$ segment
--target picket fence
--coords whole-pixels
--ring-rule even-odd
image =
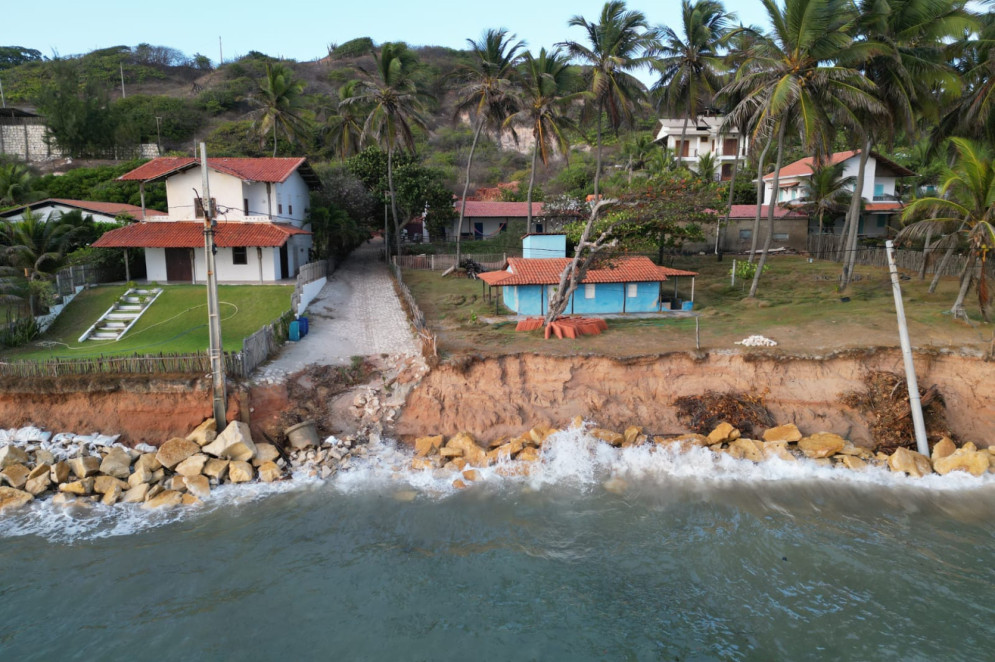
[[[403,269],[440,271],[444,271],[456,265],[456,254],[429,254],[427,255],[412,255],[394,256],[392,259],[395,265]],[[471,259],[478,263],[486,270],[499,270],[506,264],[508,253],[463,253],[461,257],[465,259]]]
[[[932,250],[925,257],[922,250],[895,249],[896,266],[906,273],[919,273],[925,260],[926,265],[925,274],[935,274],[943,261],[945,250]],[[836,235],[813,235],[808,238],[808,253],[812,258],[837,262],[841,262],[841,250],[843,237]],[[856,250],[855,264],[867,266],[888,267],[886,248],[880,247],[859,246]],[[960,276],[964,269],[968,259],[968,255],[955,253],[943,266],[941,276]],[[989,277],[995,277],[995,264],[989,262],[985,271]]]
[[[421,342],[423,355],[427,358],[437,356],[437,337],[428,327],[424,315],[406,284],[403,280],[400,268],[396,263],[388,264],[390,273],[395,283],[396,288],[403,301],[410,320],[416,331]]]

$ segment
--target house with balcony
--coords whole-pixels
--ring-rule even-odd
[[[747,157],[747,141],[740,136],[738,129],[725,123],[725,116],[697,116],[693,118],[664,118],[659,120],[660,126],[654,141],[672,150],[677,158],[695,171],[700,158],[705,154],[712,154],[715,159],[717,176],[722,181],[729,181],[732,177],[733,165],[737,160],[741,161]],[[680,142],[683,133],[686,140]]]
[[[301,266],[308,262],[312,242],[308,219],[310,191],[319,188],[319,181],[305,158],[212,158],[207,161],[212,208],[217,221],[215,232],[217,279],[223,282],[271,282],[295,277]],[[200,160],[190,157],[165,157],[152,160],[120,177],[121,181],[137,181],[142,184],[165,181],[169,215],[147,219],[106,233],[93,245],[104,248],[144,248],[147,276],[150,281],[201,282],[207,279],[203,237],[205,202],[201,197],[203,178]]]
[[[905,208],[897,189],[899,178],[916,177],[916,173],[898,164],[872,149],[868,157],[865,167],[862,195],[864,203],[858,226],[858,235],[868,237],[886,236],[895,216]],[[774,172],[765,176],[764,201],[776,200],[778,206],[801,207],[805,202],[808,181],[817,165],[815,157],[806,157],[781,168],[776,197],[773,190]],[[831,154],[824,162],[823,167],[842,164],[841,177],[854,182],[858,175],[860,156],[859,149]],[[845,213],[831,219],[825,219],[824,233],[840,234],[845,222]],[[852,182],[848,189],[855,190]]]

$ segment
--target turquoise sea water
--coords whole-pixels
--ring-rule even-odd
[[[0,522],[0,660],[773,660],[992,659],[995,648],[995,481],[964,476],[915,482],[878,471],[861,475],[776,462],[756,465],[697,452],[683,457],[637,448],[619,452],[573,432],[552,443],[532,478],[505,479],[487,471],[481,484],[456,492],[447,480],[403,472],[403,454],[384,448],[356,471],[325,484],[300,480],[275,487],[221,489],[201,509],[152,514],[133,508],[61,509],[42,503]],[[618,478],[609,492],[603,481]]]

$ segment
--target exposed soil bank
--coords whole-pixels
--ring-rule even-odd
[[[834,431],[861,445],[872,445],[866,418],[859,412],[838,402],[842,393],[862,390],[864,377],[871,369],[902,373],[901,352],[892,349],[839,352],[826,357],[787,357],[748,352],[699,354],[683,353],[625,359],[590,356],[553,357],[527,354],[485,358],[465,357],[435,368],[411,394],[395,431],[402,437],[439,433],[449,435],[465,430],[484,440],[518,433],[540,422],[564,428],[577,414],[608,427],[643,426],[650,433],[667,434],[687,431],[677,418],[673,403],[676,398],[708,391],[766,393],[767,406],[779,423],[793,422],[806,432]],[[986,447],[995,422],[995,389],[990,388],[995,365],[974,357],[920,353],[915,358],[920,385],[936,385],[945,401],[950,433]]]

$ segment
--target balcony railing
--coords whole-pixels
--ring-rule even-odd
[[[880,195],[873,195],[873,202],[900,202],[902,201],[901,197],[893,194],[884,194]]]

